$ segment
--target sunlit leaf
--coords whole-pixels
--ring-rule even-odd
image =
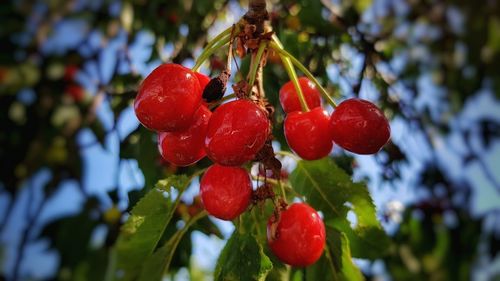
[[[346,235],[331,228],[326,228],[327,234],[327,242],[325,252],[318,262],[306,269],[306,280],[344,281],[358,281],[365,280],[361,272],[352,261],[350,248],[349,245],[349,241]]]
[[[314,161],[300,161],[290,177],[291,182],[293,187],[297,192],[306,197],[306,201],[316,209],[324,214],[324,219],[325,223],[345,233],[355,246],[353,249],[353,256],[361,258],[375,258],[383,255],[389,246],[389,240],[382,228],[376,217],[376,210],[370,195],[364,183],[354,183],[349,175],[336,165],[332,159],[326,158],[325,159]],[[347,218],[348,211],[353,211],[356,216],[356,226],[353,228]]]
[[[262,247],[257,241],[255,237],[249,233],[241,234],[236,230],[228,241],[221,254],[218,260],[214,275],[214,280],[219,281],[243,281],[264,280],[273,266],[270,259],[265,255]]]
[[[124,276],[122,280],[132,280],[140,271],[146,258],[150,256],[155,248],[172,216],[179,201],[179,197],[186,188],[190,181],[187,176],[172,176],[167,179],[159,181],[157,185],[142,198],[132,210],[130,216],[127,221],[123,226],[115,248],[117,257],[116,269],[124,272]],[[174,186],[177,193],[174,197],[173,193]]]
[[[163,245],[157,250],[153,254],[143,261],[143,270],[142,268],[138,281],[161,281],[163,276],[168,270],[176,249],[183,237],[188,231],[191,223],[206,215],[206,213],[200,213],[197,217],[192,219],[192,221],[187,223],[183,228],[179,230]]]

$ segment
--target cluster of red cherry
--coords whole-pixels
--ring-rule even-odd
[[[210,80],[207,76],[176,64],[163,64],[154,70],[142,83],[134,104],[136,116],[145,127],[159,133],[158,144],[159,150],[164,159],[178,166],[192,165],[207,155],[215,164],[209,167],[201,179],[200,193],[203,204],[209,214],[222,220],[233,220],[246,210],[251,202],[253,190],[250,175],[241,165],[253,160],[268,140],[271,130],[271,124],[268,111],[250,99],[238,99],[224,103],[211,112],[202,98],[203,90]],[[362,154],[376,153],[388,140],[390,135],[388,122],[380,110],[370,102],[358,99],[346,100],[337,107],[331,117],[321,106],[320,94],[313,83],[306,78],[299,78],[299,83],[310,111],[302,112],[297,92],[291,81],[282,86],[279,94],[281,105],[287,114],[284,124],[285,137],[292,150],[303,159],[310,160],[319,159],[328,155],[332,149],[333,142],[350,151]],[[316,211],[305,203],[294,203],[278,212],[269,219],[267,227],[269,245],[274,254],[284,262],[294,266],[307,266],[318,260],[322,253],[325,243],[325,229],[322,219]]]

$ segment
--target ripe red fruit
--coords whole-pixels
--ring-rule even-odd
[[[288,114],[284,122],[284,133],[288,144],[292,150],[302,158],[306,160],[316,160],[324,157],[328,155],[332,149],[333,145],[332,139],[329,130],[329,116],[327,112],[320,107],[317,107],[308,112],[296,111]]]
[[[65,92],[70,95],[75,102],[80,102],[84,100],[85,94],[84,89],[80,86],[76,84],[71,84],[66,87],[66,91]]]
[[[390,128],[389,123],[380,109],[371,102],[361,99],[354,98],[346,100],[338,105],[330,119],[330,129],[332,136],[334,142],[345,149],[358,154],[373,154],[379,151],[388,141],[390,137]]]
[[[134,103],[134,107],[136,115],[139,120],[146,128],[157,131],[180,131],[185,129],[190,126],[194,114],[201,103],[201,89],[200,84],[194,73],[189,69],[177,64],[163,64],[154,70],[142,83]]]
[[[281,105],[284,111],[288,113],[295,111],[301,111],[301,104],[294,86],[292,81],[289,81],[282,86],[279,92],[279,97]],[[317,89],[314,83],[305,77],[299,77],[298,81],[303,93],[304,97],[309,108],[312,109],[321,106],[320,92]]]
[[[249,175],[245,169],[238,167],[227,167],[215,164],[208,168],[201,180],[200,187],[200,195],[205,208],[209,214],[220,219],[227,220],[231,220],[235,218],[245,211],[250,202],[252,191],[251,183]]]
[[[205,146],[208,157],[213,161],[219,164],[227,166],[239,166],[254,158],[256,154],[263,146],[270,132],[270,122],[266,114],[262,109],[252,102],[248,100],[237,100],[222,105],[215,110],[210,120],[205,141]]]
[[[76,75],[79,70],[77,66],[76,65],[70,64],[71,65],[67,65],[64,71],[64,80],[69,81],[73,81]]]
[[[211,114],[212,114],[206,106],[202,105],[198,109],[193,118],[193,122],[187,130],[179,132],[163,132],[158,134],[158,146],[160,153],[164,159],[173,164],[179,166],[188,166],[193,164],[205,157],[206,155],[204,147],[204,142],[206,134],[206,131]]]
[[[267,236],[268,244],[273,253],[282,261],[290,265],[301,267],[308,266],[316,262],[322,255],[325,244],[326,237],[324,224],[318,213],[311,207],[304,203],[294,203],[288,207],[285,211],[281,212],[281,215],[277,223],[274,215],[268,220],[267,229]]]
[[[210,77],[207,76],[207,75],[197,72],[195,72],[196,77],[197,77],[200,84],[201,89],[202,93],[203,91],[206,86],[210,81]]]

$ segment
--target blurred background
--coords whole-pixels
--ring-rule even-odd
[[[191,67],[207,41],[239,19],[246,11],[247,1],[225,0],[70,0],[5,0],[0,5],[0,280],[103,280],[111,248],[130,207],[160,179],[174,173],[189,173],[193,168],[177,168],[163,161],[157,152],[155,135],[139,125],[131,106],[138,84],[154,68],[164,62],[175,62]],[[395,242],[388,256],[375,260],[355,260],[369,280],[500,280],[500,74],[500,2],[495,0],[476,1],[462,0],[316,0],[280,1],[267,1],[272,26],[286,48],[310,69],[338,101],[356,96],[376,102],[391,120],[392,140],[380,153],[372,156],[357,156],[336,148],[332,156],[358,180],[367,182],[383,225]],[[167,280],[210,280],[217,256],[234,228],[231,223],[205,218],[185,236],[176,252]],[[276,55],[270,52],[265,70],[265,89],[270,102],[277,104],[277,91],[288,78]],[[197,207],[198,182],[194,181],[186,193],[174,219],[180,220],[182,213]],[[200,71],[213,77],[224,67],[225,55],[220,51]],[[277,107],[276,146],[286,146],[281,130],[283,112]],[[210,161],[204,160],[196,166],[207,167]],[[285,162],[290,170],[294,161]]]

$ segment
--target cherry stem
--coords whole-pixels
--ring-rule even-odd
[[[216,44],[214,44],[209,48],[204,49],[204,50],[200,55],[196,61],[195,65],[192,69],[192,71],[196,72],[207,59],[216,51],[228,43],[231,39],[231,35],[229,34],[221,38]]]
[[[192,225],[201,219],[207,216],[209,214],[204,210],[189,219],[182,228],[183,229],[178,230],[166,243],[166,245],[170,244],[173,250],[169,253],[167,257],[166,262],[167,267],[169,266],[175,252],[175,250],[179,244],[183,237]]]
[[[303,113],[309,111],[309,109],[298,80],[298,78],[292,63],[289,57],[279,52],[279,55],[287,72],[289,77],[293,84],[299,99]],[[276,45],[279,49],[283,49],[283,45],[282,44],[277,37],[278,36],[273,35],[273,40],[272,44]]]
[[[217,101],[210,104],[209,105],[210,109],[212,109],[217,106],[226,101],[232,99],[236,97],[236,94],[234,93],[232,94],[230,94],[225,96],[221,99]]]
[[[299,157],[292,153],[287,151],[275,151],[275,153],[276,155],[287,156],[292,158],[298,161],[302,160]]]
[[[208,49],[210,48],[218,42],[224,37],[232,33],[232,31],[234,27],[234,25],[230,26],[232,27],[229,27],[217,35],[211,40],[208,42],[204,49]]]
[[[261,63],[262,57],[267,46],[269,42],[263,40],[263,41],[260,42],[259,47],[255,56],[252,55],[251,66],[249,73],[249,85],[247,94],[250,96],[252,90],[255,83],[257,72]]]
[[[262,237],[262,235],[261,231],[259,227],[259,221],[257,217],[256,216],[255,212],[255,208],[253,208],[249,211],[251,214],[252,218],[254,221],[255,222],[254,225],[255,228],[257,233],[257,237]]]
[[[283,56],[291,60],[291,62],[313,82],[318,87],[320,91],[323,96],[332,107],[336,108],[337,106],[336,102],[333,99],[312,74],[301,62],[288,52],[284,50],[281,44],[277,41],[277,37],[273,36],[274,42],[269,43],[270,48],[276,51],[281,56]]]
[[[287,190],[293,193],[296,197],[301,197],[302,199],[302,196],[295,191],[289,184],[283,184],[283,182],[281,181],[260,176],[256,176],[252,175],[252,179],[255,180],[261,181],[265,181],[274,185],[280,187],[280,192],[284,201],[286,202],[286,190]]]
[[[280,189],[283,201],[286,203],[287,203],[286,194],[284,186],[281,181],[282,180],[278,180],[277,183]]]
[[[226,69],[230,75],[231,71],[231,67],[233,50],[234,35],[234,31],[236,26],[233,24],[231,28],[229,45],[228,50],[227,60],[226,65]]]

